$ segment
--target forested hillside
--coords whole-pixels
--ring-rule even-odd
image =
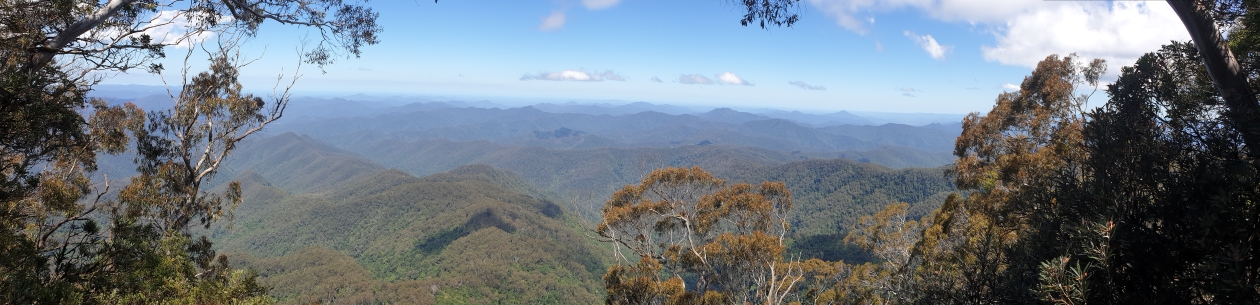
[[[529,188],[513,175],[487,166],[467,166],[445,173],[419,178],[394,170],[383,170],[340,182],[319,193],[290,193],[266,182],[261,176],[250,172],[238,180],[245,181],[246,201],[254,205],[240,209],[232,226],[213,228],[210,236],[237,260],[259,271],[261,282],[275,287],[271,294],[284,304],[303,304],[318,300],[343,302],[466,303],[475,300],[515,303],[591,303],[599,300],[598,280],[604,269],[605,251],[566,223],[567,213],[557,204],[512,190]]]
[[[292,179],[335,179],[352,177],[384,167],[396,168],[413,175],[424,176],[471,164],[486,164],[516,173],[530,184],[562,201],[574,195],[587,195],[591,198],[605,198],[622,185],[631,184],[652,169],[668,166],[682,167],[699,166],[735,181],[785,181],[803,206],[819,206],[809,210],[798,209],[797,215],[814,215],[812,219],[800,218],[798,228],[810,234],[841,232],[859,216],[872,213],[887,204],[895,202],[920,202],[934,194],[951,190],[941,169],[890,169],[880,165],[863,162],[873,158],[899,162],[914,162],[915,158],[898,155],[895,148],[865,152],[845,152],[849,158],[828,158],[824,155],[793,154],[754,148],[719,145],[687,146],[671,148],[605,148],[581,150],[553,150],[537,147],[508,147],[486,142],[454,142],[446,140],[405,141],[381,139],[365,136],[347,145],[353,152],[333,148],[309,137],[290,134],[283,134],[249,143],[241,149],[241,157],[226,166],[225,172],[254,169],[278,185],[290,185]],[[295,191],[328,189],[327,185],[316,187],[305,186],[321,181],[313,180],[287,189]],[[602,200],[581,203],[590,211],[597,210]],[[915,215],[923,215],[933,207],[929,204],[926,208],[915,207]],[[299,164],[307,166],[288,168],[284,164]],[[284,160],[271,160],[272,156],[284,156]],[[834,213],[849,215],[837,218]],[[943,197],[934,200],[937,205]]]

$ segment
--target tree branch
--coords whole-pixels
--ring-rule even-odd
[[[26,69],[27,71],[31,71],[39,69],[50,63],[59,50],[63,48],[76,39],[81,35],[94,28],[115,15],[124,7],[135,1],[133,0],[111,0],[105,5],[92,14],[72,24],[50,41],[40,47],[40,50],[34,53]]]

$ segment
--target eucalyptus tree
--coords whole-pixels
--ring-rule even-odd
[[[231,183],[220,193],[202,188],[239,141],[281,117],[287,104],[289,83],[268,99],[244,93],[238,78],[243,61],[237,56],[238,41],[254,36],[265,22],[318,28],[322,38],[302,56],[305,62],[320,66],[330,64],[337,58],[360,55],[362,47],[377,43],[376,13],[361,4],[334,0],[300,1],[279,0],[167,1],[145,0],[0,0],[0,153],[0,303],[267,303],[265,292],[248,272],[231,270],[223,256],[215,254],[209,241],[190,232],[194,225],[206,226],[226,216],[241,199],[239,186]],[[105,101],[87,98],[87,92],[108,73],[142,68],[159,74],[165,69],[155,62],[174,44],[205,51],[210,58],[209,72],[189,72],[186,56],[182,86],[170,94],[176,105],[171,109],[147,111],[131,105],[109,105]],[[118,189],[114,180],[92,180],[97,153],[114,154],[134,150],[138,174]],[[217,44],[205,44],[212,35]]]

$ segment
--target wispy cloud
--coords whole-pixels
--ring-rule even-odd
[[[359,67],[358,70],[361,71],[373,71],[372,69],[364,67]]]
[[[908,97],[915,97],[917,96],[908,92],[903,92],[903,94],[901,95]]]
[[[607,80],[618,81],[625,81],[625,78],[611,71],[605,71],[601,73],[590,73],[578,70],[565,70],[556,72],[546,72],[535,74],[526,74],[519,79],[523,81],[530,80],[568,81],[580,81],[595,82]]]
[[[896,91],[907,92],[923,92],[920,90],[918,90],[911,87],[900,87],[895,89]]]
[[[820,86],[810,85],[802,81],[791,81],[793,82],[789,82],[789,84],[797,86],[804,89],[813,90],[826,90],[826,87],[822,86]]]
[[[601,72],[599,76],[604,79],[614,81],[625,81],[625,78],[617,74],[610,70],[607,70],[602,73]]]
[[[653,77],[652,76],[651,81],[661,83],[664,81],[657,77]]]
[[[590,10],[599,10],[609,8],[618,4],[621,0],[581,0],[583,6]]]
[[[539,26],[538,27],[539,30],[548,31],[554,31],[562,29],[565,23],[565,13],[562,11],[553,11],[549,16],[543,17]]]
[[[938,43],[935,38],[930,35],[924,35],[920,36],[908,30],[903,32],[905,35],[913,40],[934,59],[939,60],[945,59],[945,54],[952,50],[953,46],[943,46]]]
[[[730,72],[724,72],[724,73],[716,75],[716,77],[722,84],[731,85],[739,85],[752,86],[752,83],[749,82]]]
[[[714,84],[713,80],[701,75],[695,74],[684,74],[680,75],[678,81],[683,84],[690,84],[709,85]]]

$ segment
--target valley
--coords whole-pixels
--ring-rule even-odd
[[[818,127],[719,109],[708,113],[727,113],[722,119],[648,112],[616,115],[552,113],[531,109],[438,108],[407,113],[357,117],[306,118],[275,127],[268,135],[244,142],[212,183],[241,182],[244,201],[234,212],[235,218],[204,232],[235,264],[258,271],[260,282],[273,288],[271,295],[283,304],[302,304],[314,301],[459,304],[485,302],[582,304],[599,302],[604,294],[600,278],[612,261],[610,244],[600,242],[592,230],[604,201],[619,187],[636,182],[655,168],[698,166],[732,182],[784,181],[796,206],[789,214],[792,230],[787,240],[795,256],[850,262],[872,261],[869,253],[842,241],[861,216],[872,214],[895,202],[911,203],[910,216],[918,219],[940,205],[954,188],[944,175],[949,153],[939,139],[949,125],[841,125]],[[795,143],[831,143],[805,152]],[[709,144],[679,144],[677,139],[709,139]],[[673,135],[660,141],[641,134]],[[753,120],[729,122],[731,116],[744,116]],[[689,135],[663,130],[693,130]],[[546,138],[537,135],[550,128]]]

